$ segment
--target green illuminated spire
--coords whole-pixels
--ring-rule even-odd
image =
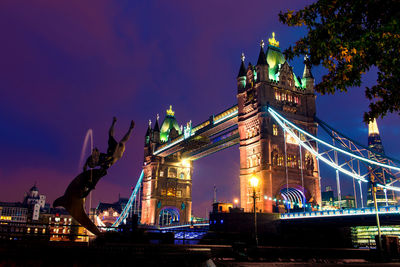
[[[176,120],[174,114],[176,113],[172,110],[172,106],[170,106],[169,110],[166,111],[166,116],[161,126],[160,133],[160,141],[163,142],[164,142],[168,141],[171,130],[177,131],[176,132],[180,135],[181,133],[180,128]]]
[[[286,60],[279,47],[279,43],[275,38],[275,33],[272,33],[272,38],[269,38],[269,44],[266,53],[266,59],[269,66],[269,79],[276,81],[278,80],[277,74],[279,70],[279,65],[283,64]]]

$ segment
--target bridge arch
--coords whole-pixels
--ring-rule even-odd
[[[307,202],[305,195],[302,190],[299,186],[295,186],[295,187],[282,188],[279,193],[280,193],[280,195],[284,201],[284,205],[287,210],[291,210],[302,209]]]
[[[171,206],[166,206],[161,209],[158,215],[158,225],[162,226],[166,226],[170,225],[177,224],[180,222],[180,214],[179,210],[175,207]]]

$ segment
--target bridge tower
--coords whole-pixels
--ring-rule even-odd
[[[167,110],[165,118],[160,129],[158,114],[154,128],[151,128],[151,122],[149,122],[149,126],[145,136],[144,157],[144,163],[143,167],[144,175],[142,185],[142,200],[141,223],[151,225],[166,225],[190,222],[191,216],[191,212],[192,198],[191,194],[192,190],[192,165],[190,161],[182,159],[180,151],[164,158],[153,154],[160,145],[166,144],[182,133],[182,129],[178,125],[171,106],[169,110]]]
[[[249,178],[255,174],[260,180],[257,195],[256,210],[264,212],[275,212],[287,209],[293,210],[302,209],[304,203],[320,204],[321,197],[318,164],[314,156],[302,149],[300,158],[300,147],[293,138],[285,134],[269,114],[266,107],[270,106],[291,121],[313,135],[317,135],[317,125],[314,120],[316,112],[314,86],[314,79],[309,68],[305,66],[302,79],[296,76],[281,52],[274,33],[265,52],[264,49],[264,41],[261,42],[260,51],[256,67],[250,63],[245,68],[245,59],[243,54],[237,81],[238,115],[238,126],[240,138],[240,188],[241,206],[246,211],[253,211],[252,189],[249,183]],[[303,204],[297,205],[284,204],[284,200]]]

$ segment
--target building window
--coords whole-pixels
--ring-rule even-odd
[[[290,154],[288,154],[287,157],[287,161],[288,167],[294,168],[297,167],[297,162],[298,164],[296,157],[296,155]]]
[[[273,166],[277,166],[278,164],[278,153],[276,149],[274,148],[272,152],[271,151],[272,164]]]
[[[175,189],[173,188],[168,188],[167,195],[168,196],[175,196]]]
[[[175,168],[169,168],[168,171],[168,177],[173,178],[177,178],[177,169]]]
[[[286,135],[286,142],[289,144],[299,145],[298,144],[297,140],[293,137],[291,136],[293,135],[287,134]]]
[[[160,177],[163,177],[164,175],[164,171],[160,171]]]
[[[275,96],[276,100],[280,101],[281,100],[281,96],[279,92],[275,91]]]
[[[278,128],[276,124],[273,124],[273,134],[274,136],[278,136]]]
[[[180,197],[178,198],[182,197],[182,191],[181,190],[177,190],[176,195],[176,197]]]
[[[281,155],[278,156],[277,165],[279,166],[283,166],[284,165],[283,162],[283,156]]]
[[[164,196],[166,195],[166,189],[161,189],[161,195]]]

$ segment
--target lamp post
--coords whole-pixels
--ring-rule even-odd
[[[234,199],[234,204],[237,209],[238,207],[239,199],[237,198]]]
[[[376,196],[377,187],[376,186],[376,182],[374,182],[374,179],[370,179],[372,180],[372,189],[374,204],[375,209],[376,217],[378,232],[378,242],[376,245],[380,252],[382,249],[382,243],[381,232],[379,216],[377,201]]]
[[[257,247],[258,245],[257,226],[257,221],[256,204],[257,195],[256,193],[256,189],[259,183],[259,181],[258,177],[254,174],[253,174],[250,179],[250,184],[253,189],[253,196],[252,194],[253,199],[253,203],[254,219],[254,225],[255,243]]]

